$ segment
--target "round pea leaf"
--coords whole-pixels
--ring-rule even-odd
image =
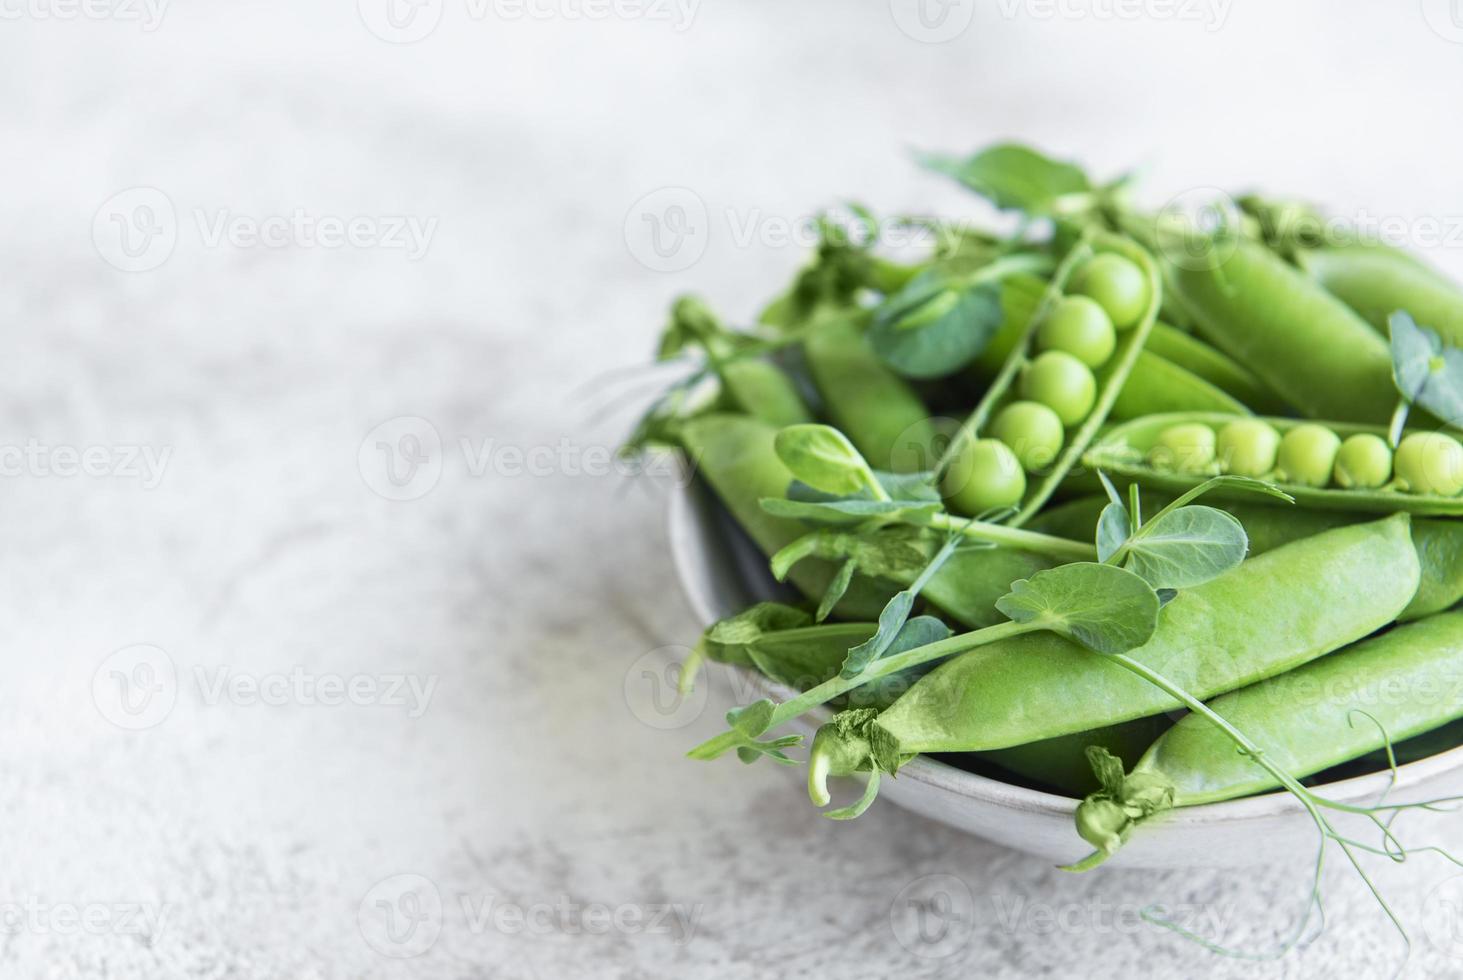
[[[869,342],[877,357],[903,376],[920,379],[937,378],[955,373],[980,354],[1000,327],[1004,318],[998,284],[986,283],[963,290],[946,287],[939,282],[920,276],[876,312],[868,333]]]
[[[1122,653],[1146,644],[1156,628],[1161,603],[1152,586],[1135,573],[1115,566],[1080,562],[1038,572],[1030,578],[1014,581],[1010,592],[995,603],[998,610],[1017,623],[1036,623],[1101,653]]]
[[[1241,523],[1230,513],[1203,505],[1189,505],[1164,514],[1148,524],[1129,543],[1125,567],[1141,576],[1155,588],[1182,589],[1200,585],[1239,565],[1243,560],[1248,548],[1248,539]]]

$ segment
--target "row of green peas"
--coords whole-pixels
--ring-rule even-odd
[[[1403,492],[1454,497],[1463,492],[1463,444],[1441,432],[1412,432],[1402,438],[1394,453],[1386,441],[1376,434],[1356,433],[1343,440],[1323,424],[1300,423],[1281,435],[1274,426],[1260,419],[1238,419],[1216,429],[1198,422],[1174,424],[1161,432],[1147,458],[1156,468],[1184,473],[1227,473],[1258,478],[1275,478],[1284,483],[1323,489],[1333,484],[1343,489],[1374,489],[1389,485]]]
[[[945,476],[945,493],[961,509],[971,514],[1018,505],[1026,491],[1026,472],[1038,472],[1056,460],[1065,444],[1066,430],[1080,424],[1092,410],[1099,390],[1094,370],[1102,367],[1114,354],[1117,333],[1137,326],[1149,302],[1149,285],[1141,270],[1131,260],[1110,252],[1101,252],[1084,263],[1075,273],[1068,294],[1056,303],[1037,328],[1036,344],[1040,351],[1025,367],[1018,385],[1019,398],[1005,405],[990,422],[990,438],[977,439],[954,462]]]

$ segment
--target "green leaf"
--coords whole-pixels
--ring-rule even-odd
[[[725,646],[741,646],[753,642],[765,633],[797,628],[811,624],[811,619],[805,611],[791,606],[774,602],[760,602],[732,616],[713,624],[705,633],[705,638],[712,643]]]
[[[1139,575],[1156,588],[1184,589],[1203,584],[1239,565],[1244,559],[1248,546],[1247,536],[1239,520],[1227,512],[1203,505],[1191,505],[1160,515],[1140,530],[1129,543],[1125,567]]]
[[[883,657],[891,657],[915,648],[944,640],[952,635],[952,630],[938,618],[926,615],[912,618],[906,622],[883,653]]]
[[[1091,183],[1083,171],[1074,165],[1055,161],[1030,148],[1012,143],[993,146],[964,159],[936,154],[917,154],[918,163],[928,169],[954,178],[972,190],[992,201],[998,208],[1020,210],[1032,215],[1051,214],[1058,199],[1065,195],[1091,191]]]
[[[890,648],[904,629],[915,600],[922,589],[956,550],[961,540],[958,535],[951,535],[910,586],[892,597],[881,612],[876,633],[868,640],[850,649],[840,673],[843,678],[854,678],[873,661],[887,655]]]
[[[1435,331],[1418,325],[1406,312],[1399,311],[1392,313],[1387,322],[1390,330],[1395,383],[1404,398],[1421,406],[1449,425],[1463,425],[1463,351],[1445,343]]]
[[[857,565],[856,560],[850,559],[843,563],[825,590],[814,617],[815,622],[822,623],[831,613],[846,592],[850,584]]]
[[[1136,573],[1110,565],[1080,562],[1042,571],[1012,584],[1011,591],[995,603],[998,610],[1015,622],[1037,624],[1068,637],[1100,653],[1121,653],[1144,645],[1156,629],[1160,603],[1152,587]]]
[[[776,435],[774,445],[777,455],[798,480],[818,490],[842,496],[857,494],[866,489],[873,478],[867,463],[843,433],[832,427],[819,424],[798,424],[783,428]]]
[[[839,675],[846,678],[855,677],[865,669],[868,664],[882,657],[908,619],[916,597],[914,591],[906,589],[893,596],[880,613],[877,632],[870,639],[850,649]]]
[[[1130,522],[1127,508],[1120,502],[1114,501],[1107,504],[1101,513],[1096,530],[1096,544],[1099,561],[1105,562],[1122,547],[1131,534]]]
[[[1004,321],[999,284],[990,281],[967,289],[949,285],[937,270],[924,272],[876,310],[867,335],[875,355],[901,375],[918,379],[944,377],[960,370],[981,353]]]
[[[728,724],[737,732],[749,738],[754,738],[764,733],[770,726],[775,706],[770,699],[763,698],[744,706],[734,708],[728,711],[725,717]]]

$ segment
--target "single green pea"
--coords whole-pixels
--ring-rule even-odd
[[[1188,473],[1201,473],[1210,469],[1216,457],[1216,437],[1213,428],[1201,423],[1183,423],[1167,427],[1161,432],[1149,454],[1149,462],[1159,469]]]
[[[1110,358],[1115,348],[1115,331],[1111,320],[1102,306],[1090,297],[1083,295],[1073,295],[1062,298],[1043,321],[1037,330],[1037,343],[1042,350],[1063,351],[1072,355],[1090,368],[1098,368]]]
[[[1104,252],[1096,255],[1081,267],[1076,274],[1070,291],[1090,297],[1100,305],[1109,316],[1114,327],[1120,331],[1132,328],[1141,320],[1151,299],[1149,283],[1140,268],[1132,261],[1114,253]]]
[[[1378,436],[1368,433],[1358,433],[1347,438],[1341,445],[1335,461],[1333,474],[1336,483],[1344,489],[1371,489],[1380,487],[1389,480],[1392,470],[1392,452],[1384,440]]]
[[[1280,441],[1277,464],[1286,482],[1315,487],[1324,487],[1329,483],[1340,446],[1340,437],[1324,426],[1312,422],[1291,428]]]
[[[1090,369],[1078,358],[1066,352],[1053,350],[1038,355],[1027,367],[1021,379],[1020,390],[1024,398],[1043,404],[1052,409],[1064,426],[1072,426],[1081,422],[1091,411],[1096,399],[1096,381]]]
[[[1275,429],[1265,422],[1255,419],[1240,419],[1225,425],[1218,433],[1217,448],[1221,465],[1227,473],[1258,478],[1270,473],[1275,467],[1280,438]]]
[[[1394,462],[1397,477],[1404,489],[1414,493],[1453,496],[1463,492],[1463,446],[1456,440],[1441,433],[1411,433],[1404,437],[1396,450]]]
[[[956,509],[966,514],[975,515],[988,510],[1018,505],[1025,492],[1026,477],[1014,452],[1004,443],[995,438],[975,440],[955,455],[946,471],[942,484],[942,492]]]
[[[1004,407],[993,420],[990,431],[993,436],[1012,449],[1024,468],[1029,472],[1038,472],[1048,467],[1056,460],[1064,443],[1064,428],[1056,412],[1049,406],[1033,401],[1015,401]]]

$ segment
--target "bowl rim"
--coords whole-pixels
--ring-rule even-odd
[[[898,775],[941,792],[997,804],[1030,813],[1071,817],[1080,801],[1044,791],[1026,788],[964,770],[921,754],[901,768]],[[714,602],[696,586],[700,578],[691,572],[690,528],[697,519],[692,504],[692,480],[678,480],[672,485],[667,513],[669,545],[681,592],[703,628],[716,621]],[[1398,791],[1463,766],[1463,746],[1396,767],[1395,783],[1390,771],[1375,772],[1307,788],[1338,802],[1351,803],[1390,788]],[[1175,808],[1165,814],[1165,824],[1196,827],[1247,820],[1305,814],[1305,806],[1288,791],[1276,790],[1268,793],[1220,802]],[[797,693],[753,670],[731,664],[721,665],[740,673],[750,685],[767,695],[784,701]],[[829,713],[821,707],[808,715],[824,719]]]

